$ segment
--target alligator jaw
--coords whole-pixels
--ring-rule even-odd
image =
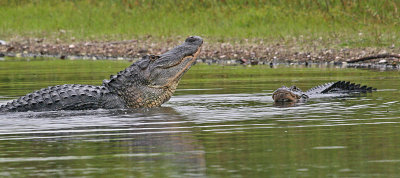
[[[198,51],[191,55],[184,57],[177,63],[175,65],[163,68],[164,69],[166,69],[174,67],[183,63],[186,61],[188,61],[186,65],[181,69],[181,71],[176,74],[173,78],[169,79],[167,83],[161,86],[159,85],[149,85],[148,87],[152,88],[161,89],[167,89],[172,86],[175,82],[178,82],[185,72],[190,69],[190,68],[200,53],[202,45],[200,45],[197,50]]]

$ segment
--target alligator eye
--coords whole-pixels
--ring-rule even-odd
[[[302,94],[301,97],[303,98],[307,98],[305,99],[309,98],[306,94]]]
[[[149,55],[151,56],[149,57],[151,61],[154,61],[160,58],[160,56],[153,55]]]

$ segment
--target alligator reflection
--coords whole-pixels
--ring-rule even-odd
[[[274,101],[273,106],[281,108],[292,107],[297,106],[295,105],[299,105],[299,103],[295,102],[275,102]]]
[[[93,169],[101,169],[120,174],[125,172],[135,175],[159,175],[163,176],[186,175],[205,176],[205,163],[204,148],[193,134],[192,128],[184,118],[172,108],[160,107],[161,108],[126,110],[103,110],[71,112],[64,111],[45,113],[11,113],[7,116],[0,116],[1,128],[0,151],[8,160],[0,160],[0,164],[4,171],[7,166],[11,171],[13,166],[5,164],[12,162],[23,167],[33,167],[36,172],[25,172],[24,176],[34,176],[39,174],[38,170],[45,172],[51,170],[56,170],[60,172],[72,171],[72,175],[80,175]],[[1,145],[9,145],[16,144],[21,146],[9,148]],[[73,167],[80,168],[74,171]],[[8,171],[11,175],[14,173]],[[21,154],[15,155],[16,152]],[[40,160],[41,164],[37,164]]]

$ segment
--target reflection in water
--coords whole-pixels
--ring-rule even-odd
[[[298,105],[302,104],[301,103],[293,102],[274,102],[274,106],[282,108],[292,107]]]
[[[111,110],[80,111],[72,112],[68,111],[48,112],[10,113],[0,117],[0,143],[0,152],[9,155],[5,158],[0,158],[0,163],[3,174],[37,176],[51,170],[66,171],[74,174],[80,171],[68,168],[72,166],[86,165],[84,169],[95,169],[110,168],[109,162],[113,164],[111,171],[121,175],[120,171],[138,175],[142,174],[172,176],[177,175],[204,176],[205,166],[204,150],[199,141],[193,135],[191,127],[186,126],[185,120],[174,109],[165,107],[150,109],[124,110]],[[31,167],[32,172],[27,170],[21,175],[19,169],[16,173],[10,169],[9,163],[22,165]],[[18,144],[26,148],[33,148],[21,151],[17,154],[6,145]],[[46,167],[41,164],[53,163],[57,165]],[[147,166],[152,167],[153,171],[149,173]],[[75,165],[77,160],[80,165]]]
[[[300,177],[397,177],[400,170],[399,128],[400,124],[400,74],[396,71],[387,71],[383,72],[354,69],[320,68],[313,67],[303,68],[295,66],[283,67],[254,66],[250,68],[241,66],[212,66],[196,65],[183,78],[175,95],[162,108],[129,110],[105,110],[5,113],[0,114],[0,176],[26,177],[31,176],[80,176],[123,176],[130,175],[138,177]],[[0,62],[0,103],[48,85],[70,83],[93,84],[124,68],[130,64],[110,61],[63,61],[34,61],[30,62],[5,60]],[[309,88],[318,84],[338,80],[348,80],[376,87],[378,91],[371,94],[336,98],[322,98],[310,100],[306,103],[297,103],[293,106],[275,106],[271,96],[272,92],[283,84]]]

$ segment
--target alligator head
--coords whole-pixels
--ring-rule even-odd
[[[131,108],[160,106],[164,102],[168,101],[174,92],[181,78],[190,68],[194,63],[196,58],[199,54],[203,42],[202,38],[195,36],[191,36],[186,39],[184,43],[158,56],[152,55],[145,56],[140,60],[136,62],[126,69],[111,77],[111,79],[103,81],[103,85],[108,88],[111,92],[117,94],[124,101],[126,106]]]
[[[297,102],[303,99],[307,99],[308,97],[307,95],[303,94],[303,93],[300,89],[295,86],[288,87],[284,86],[281,86],[283,87],[279,88],[273,92],[272,97],[275,102]]]

